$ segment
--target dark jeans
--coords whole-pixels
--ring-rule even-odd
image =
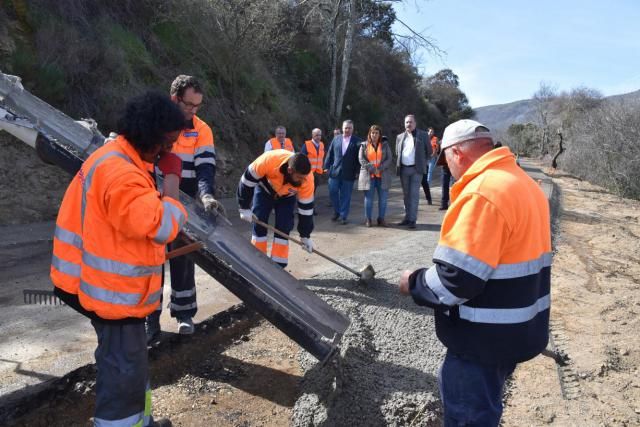
[[[429,169],[427,173],[423,175],[421,183],[425,196],[427,202],[430,204],[432,203],[432,199],[430,190],[429,181]]]
[[[468,360],[448,351],[440,371],[439,380],[439,386],[444,409],[444,427],[470,426],[487,427],[499,425],[503,409],[502,401],[504,384],[506,379],[515,369],[516,363],[497,365],[487,365]]]
[[[452,176],[450,170],[446,167],[442,167],[441,182],[441,207],[446,208],[449,204],[449,197],[450,183]]]

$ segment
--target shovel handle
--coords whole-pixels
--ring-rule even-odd
[[[260,220],[253,214],[253,222],[267,229],[272,231],[276,234],[288,240],[290,240],[301,245],[304,245],[301,241],[291,236]],[[318,255],[343,268],[349,271],[359,277],[362,275],[360,273],[347,266],[331,257],[313,248],[312,251]]]
[[[169,251],[166,255],[165,259],[167,260],[193,252],[202,249],[204,246],[202,242],[197,241],[180,247],[176,249]]]

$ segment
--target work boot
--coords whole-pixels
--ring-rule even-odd
[[[395,225],[401,226],[405,226],[410,224],[410,221],[406,219],[405,219]]]
[[[416,222],[414,221],[409,221],[407,225],[409,229],[416,229]]]
[[[157,420],[156,421],[155,419],[153,423],[149,424],[149,427],[172,427],[173,425],[171,421],[167,418],[162,418]]]
[[[191,317],[185,317],[181,318],[177,318],[178,324],[179,324],[178,328],[179,334],[184,335],[190,335],[194,333],[195,329],[193,321]]]
[[[159,343],[161,333],[160,318],[161,311],[156,310],[152,313],[146,318],[146,331],[147,345],[150,346]]]

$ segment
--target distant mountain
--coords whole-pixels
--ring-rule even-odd
[[[507,129],[511,124],[533,122],[535,121],[535,107],[532,99],[526,99],[509,103],[480,107],[475,109],[476,114],[475,119],[493,130]],[[611,96],[604,98],[615,102],[620,101],[633,104],[640,104],[640,90],[630,93]]]

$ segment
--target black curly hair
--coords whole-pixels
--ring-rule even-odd
[[[150,91],[133,98],[128,101],[122,114],[117,123],[117,132],[122,135],[138,150],[142,152],[148,152],[163,144],[166,134],[183,129],[185,125],[184,115],[178,106],[166,95],[154,91]]]

